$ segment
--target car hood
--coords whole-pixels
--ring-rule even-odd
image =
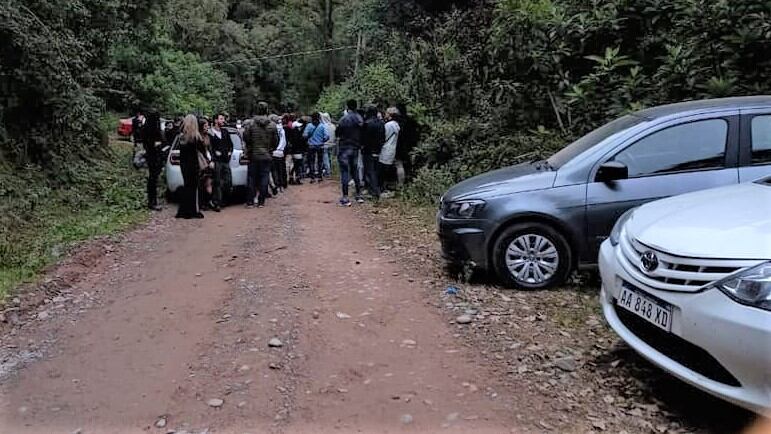
[[[444,196],[445,201],[454,201],[469,198],[478,198],[491,197],[514,193],[543,189],[552,187],[557,173],[534,163],[524,163],[492,171],[467,179],[450,188]]]
[[[748,183],[695,192],[645,204],[635,211],[625,226],[627,233],[645,245],[676,255],[700,258],[731,259],[771,259],[771,184]]]

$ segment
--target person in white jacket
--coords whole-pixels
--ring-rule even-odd
[[[282,120],[278,115],[271,115],[271,121],[275,122],[278,136],[277,145],[276,149],[272,151],[272,163],[271,170],[272,184],[274,187],[274,194],[283,190],[286,189],[288,183],[286,165],[284,154],[287,144],[286,134]]]
[[[380,181],[385,192],[388,181],[393,180],[395,168],[395,161],[398,138],[399,137],[400,127],[396,120],[399,115],[399,111],[396,107],[391,107],[386,110],[385,140],[379,156],[379,163]],[[390,193],[386,192],[381,196],[385,198],[389,197]]]
[[[321,121],[325,126],[329,139],[323,145],[324,150],[323,159],[323,176],[331,177],[331,155],[334,153],[337,141],[335,132],[336,130],[336,125],[332,122],[330,114],[323,111],[320,115]]]

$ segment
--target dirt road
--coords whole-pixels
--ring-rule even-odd
[[[116,243],[102,243],[58,270],[51,280],[67,278],[77,283],[23,317],[2,342],[0,433],[61,433],[207,432],[216,433],[279,432],[386,432],[451,430],[495,433],[539,431],[519,423],[523,409],[533,408],[518,391],[501,387],[479,356],[457,342],[452,326],[424,299],[423,276],[409,273],[377,246],[376,230],[351,209],[336,207],[337,183],[293,188],[263,209],[247,210],[237,205],[199,221],[175,221],[170,209]]]

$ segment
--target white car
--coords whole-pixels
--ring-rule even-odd
[[[621,216],[609,238],[601,246],[599,264],[602,281],[601,302],[605,318],[618,335],[646,359],[687,383],[730,402],[759,413],[767,412],[771,407],[771,177],[760,181],[696,192],[648,203]]]
[[[240,132],[235,128],[226,127],[222,129],[229,134],[233,144],[234,149],[230,161],[230,165],[233,190],[240,189],[247,189],[248,160],[246,160],[244,153],[243,143]],[[178,140],[175,139],[167,159],[165,168],[166,174],[167,189],[171,196],[175,196],[178,192],[179,188],[183,186],[184,182],[179,164],[179,157]]]

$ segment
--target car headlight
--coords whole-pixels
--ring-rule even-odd
[[[769,311],[771,311],[771,261],[769,261],[737,273],[717,282],[714,286],[731,298],[740,303]]]
[[[475,217],[485,206],[485,202],[481,200],[461,200],[463,201],[452,202],[446,205],[445,216],[449,218],[467,219]]]
[[[636,207],[628,210],[618,218],[613,228],[609,237],[612,246],[617,246],[619,243],[622,228],[632,215]]]

